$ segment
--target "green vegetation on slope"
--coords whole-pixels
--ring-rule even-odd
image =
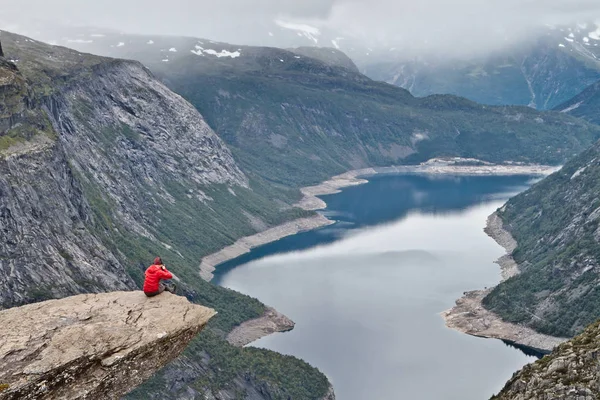
[[[484,306],[497,313],[507,321],[526,324],[543,333],[559,336],[573,336],[600,317],[600,196],[600,143],[591,148],[565,165],[561,170],[535,185],[527,191],[511,199],[499,213],[506,227],[518,242],[518,246],[513,255],[523,272],[496,287],[484,300]]]
[[[270,181],[295,186],[313,184],[335,174],[357,168],[419,162],[437,156],[457,156],[478,158],[492,162],[513,161],[559,164],[583,150],[600,136],[600,128],[562,114],[551,112],[541,113],[525,107],[495,107],[483,106],[459,97],[438,95],[417,99],[401,88],[371,80],[359,74],[304,57],[299,59],[292,53],[277,49],[259,48],[244,48],[240,57],[231,59],[186,55],[167,63],[157,63],[149,65],[170,87],[194,104],[214,130],[227,142],[244,171],[252,171]]]
[[[493,396],[491,400],[504,400],[521,399],[526,400],[549,399],[596,399],[600,397],[597,354],[600,348],[600,322],[596,322],[585,329],[583,333],[573,339],[558,346],[554,351],[537,362],[527,365],[513,376],[497,396]]]
[[[224,389],[240,399],[246,398],[246,389],[232,385],[233,380],[240,376],[244,376],[248,385],[259,382],[259,386],[265,388],[271,398],[275,400],[299,399],[310,400],[317,400],[323,398],[329,387],[329,383],[325,376],[313,367],[292,356],[284,356],[269,350],[254,348],[239,348],[228,345],[224,340],[209,330],[198,336],[185,351],[184,356],[197,367],[207,371],[203,376],[190,382],[190,386],[201,393],[208,389],[214,394]],[[130,400],[163,399],[175,399],[186,392],[181,393],[165,390],[170,383],[159,373],[141,387],[135,390],[126,397]],[[210,357],[198,362],[198,355],[206,354],[206,349],[210,349]]]
[[[556,110],[568,113],[569,114],[586,120],[596,124],[600,124],[600,81],[590,86],[581,93],[570,100],[555,108]]]

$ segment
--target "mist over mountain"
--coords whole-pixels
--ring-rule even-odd
[[[542,2],[516,0],[492,1],[461,0],[450,3],[442,0],[426,0],[421,2],[384,0],[368,1],[361,0],[293,1],[262,0],[249,3],[241,0],[227,0],[218,2],[175,0],[169,2],[129,0],[84,1],[60,0],[51,3],[40,0],[24,0],[3,5],[0,28],[45,40],[51,39],[41,36],[45,25],[74,27],[91,26],[128,33],[193,36],[241,44],[281,47],[313,46],[338,47],[355,59],[359,56],[384,58],[391,52],[405,57],[433,56],[469,58],[475,55],[486,54],[533,41],[549,26],[571,26],[585,21],[591,38],[600,38],[600,31],[593,21],[600,21],[600,3],[587,0],[554,0]]]

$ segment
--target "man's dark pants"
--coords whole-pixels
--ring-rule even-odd
[[[160,282],[158,291],[153,292],[149,293],[145,293],[147,297],[153,297],[160,294],[165,291],[175,294],[176,290],[176,286],[173,284],[169,284]]]

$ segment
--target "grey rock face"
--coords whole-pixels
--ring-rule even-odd
[[[74,179],[60,144],[50,142],[46,148],[0,159],[0,265],[1,274],[0,283],[0,305],[7,307],[51,297],[62,297],[72,293],[94,291],[104,288],[124,289],[133,288],[133,283],[113,254],[106,249],[90,232],[85,224],[92,214],[78,184]]]
[[[0,334],[4,340],[0,343],[0,382],[5,386],[0,391],[0,400],[22,399],[115,399],[131,390],[176,357],[215,314],[214,310],[189,303],[185,298],[166,293],[150,299],[141,292],[114,292],[94,295],[82,295],[14,308],[0,312]]]
[[[59,95],[52,98],[46,106],[58,131],[66,133],[61,138],[74,168],[86,183],[101,188],[101,197],[117,206],[118,218],[134,232],[153,239],[147,225],[159,207],[154,195],[171,202],[175,201],[168,191],[171,186],[179,184],[200,201],[205,201],[203,189],[208,185],[215,184],[247,186],[247,179],[237,167],[229,151],[192,106],[160,83],[137,62],[115,61],[110,64],[97,67],[94,81],[75,81]]]
[[[600,323],[595,323],[584,331],[581,335],[559,346],[554,352],[533,364],[528,365],[514,375],[501,392],[492,399],[499,400],[548,400],[552,399],[571,400],[594,400],[600,398],[600,372],[598,368],[598,357],[600,346]]]
[[[0,60],[0,171],[0,308],[85,292],[132,289],[136,287],[122,263],[123,257],[114,249],[109,250],[100,238],[119,232],[144,237],[162,246],[153,233],[155,226],[160,225],[161,204],[173,204],[175,199],[170,192],[173,187],[185,188],[187,194],[201,204],[207,201],[206,189],[215,185],[248,187],[248,181],[236,165],[229,151],[192,106],[160,83],[139,63],[84,56],[66,49],[57,49],[4,34],[5,42],[13,55],[20,60],[18,65]],[[118,228],[111,221],[120,221]],[[108,205],[99,212],[101,204]]]

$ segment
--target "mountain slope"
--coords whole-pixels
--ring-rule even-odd
[[[497,105],[526,105],[543,110],[551,109],[573,97],[600,78],[600,39],[597,35],[594,26],[585,26],[550,28],[533,41],[501,51],[468,59],[454,60],[432,56],[425,56],[412,60],[397,58],[391,55],[388,60],[371,62],[360,66],[368,76],[406,88],[418,97],[438,93],[459,95],[484,104]]]
[[[585,329],[583,333],[572,340],[561,345],[549,355],[538,361],[528,365],[514,375],[499,394],[491,400],[512,400],[516,399],[525,400],[550,399],[573,400],[593,400],[600,397],[600,378],[597,365],[597,355],[600,348],[600,323],[596,323]]]
[[[556,110],[581,118],[593,123],[600,124],[600,81],[598,81],[570,100],[555,108]]]
[[[549,163],[560,163],[584,149],[598,137],[599,128],[557,113],[539,113],[526,107],[487,107],[453,96],[413,97],[408,91],[370,79],[339,62],[322,61],[327,50],[316,51],[319,59],[280,49],[234,45],[193,38],[120,35],[121,45],[107,45],[117,39],[109,36],[91,39],[93,43],[73,44],[109,55],[136,59],[144,63],[170,87],[195,105],[218,135],[225,140],[245,173],[288,186],[310,185],[347,170],[365,167],[417,162],[440,156],[472,157],[495,162],[511,161]]]
[[[288,49],[291,51],[302,56],[319,60],[330,66],[337,66],[345,68],[355,73],[359,73],[358,67],[355,64],[346,54],[336,49],[317,47],[297,47],[299,48]]]
[[[190,360],[202,364],[204,370],[190,378],[181,390],[190,391],[192,385],[206,394],[215,393],[222,397],[236,397],[251,387],[263,387],[262,396],[266,398],[279,392],[308,394],[308,398],[321,398],[330,389],[327,380],[320,372],[297,359],[262,350],[250,352],[229,346],[223,338],[234,326],[265,313],[265,306],[255,299],[205,282],[198,275],[198,265],[201,257],[234,242],[238,238],[303,213],[290,208],[299,196],[281,188],[275,188],[242,173],[225,144],[219,139],[193,106],[169,90],[138,62],[109,59],[78,53],[69,49],[50,46],[2,31],[1,37],[6,59],[0,57],[0,95],[3,99],[0,115],[0,235],[2,239],[0,247],[0,308],[78,293],[99,292],[140,287],[143,271],[155,255],[160,254],[178,278],[182,293],[191,300],[216,309],[219,314],[210,323],[205,335],[194,342],[194,348],[180,362]],[[169,380],[151,390],[164,398],[178,398]],[[298,369],[310,384],[300,385],[288,375],[297,376]],[[256,370],[255,363],[268,358],[267,367]],[[242,377],[255,373],[255,379],[249,385]]]
[[[525,324],[541,332],[557,336],[569,337],[581,332],[583,328],[595,321],[600,314],[600,227],[600,199],[598,195],[600,188],[600,142],[569,162],[559,171],[535,185],[527,191],[511,199],[498,213],[504,224],[519,244],[512,255],[523,273],[500,284],[484,300],[484,306],[511,322]]]
[[[283,50],[267,48],[244,48],[236,58],[187,55],[167,63],[147,64],[167,85],[190,101],[206,117],[209,124],[228,144],[244,171],[252,171],[269,180],[290,185],[307,185],[347,170],[365,167],[417,162],[440,156],[456,156],[476,158],[494,162],[512,161],[548,163],[560,163],[582,150],[598,138],[598,128],[555,113],[540,113],[525,107],[487,107],[453,96],[432,96],[425,98],[415,98],[406,91],[390,85],[373,81],[362,75],[309,58],[302,58]]]

